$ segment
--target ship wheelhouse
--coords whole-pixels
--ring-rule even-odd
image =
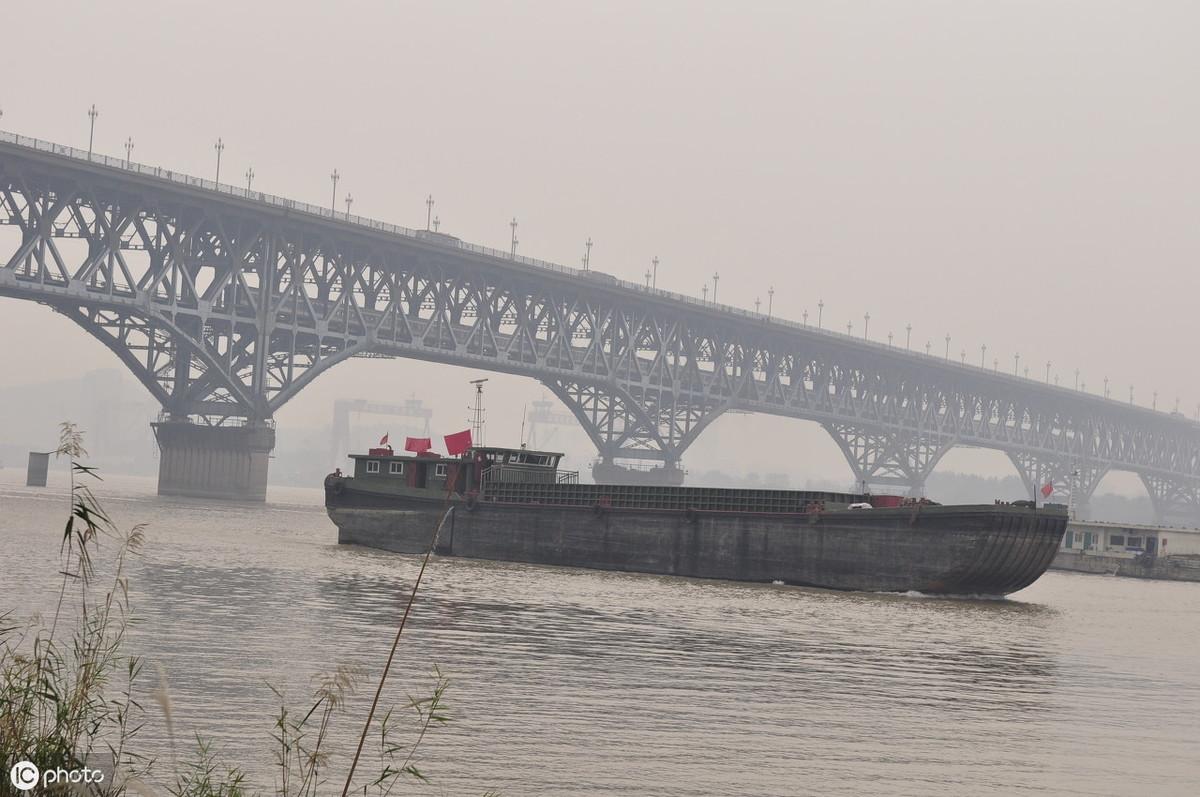
[[[549,484],[578,481],[577,472],[564,473],[557,470],[563,454],[559,452],[539,451],[522,448],[478,446],[469,449],[461,456],[445,456],[430,452],[416,454],[398,453],[389,447],[370,449],[367,454],[350,454],[354,464],[353,477],[381,489],[407,488],[460,493],[482,492],[486,483]]]

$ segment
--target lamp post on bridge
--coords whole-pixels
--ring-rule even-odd
[[[656,289],[657,285],[657,269],[660,261],[657,255],[652,258],[651,264],[652,268],[651,288]]]
[[[214,145],[214,149],[216,153],[216,169],[214,182],[219,185],[220,166],[222,153],[225,147],[223,140],[219,137],[217,141]]]
[[[427,206],[427,220],[426,231],[430,231],[432,222],[432,208],[434,204],[434,200],[431,193],[429,194],[425,202]]]
[[[994,373],[998,373],[998,366],[999,360],[998,358],[994,358]]]
[[[966,350],[965,347],[961,350],[960,356],[961,364],[965,365]]]
[[[346,211],[345,219],[349,222],[351,214],[351,206],[354,200],[352,196],[348,193],[345,199]]]
[[[336,167],[332,172],[330,176],[332,183],[331,208],[331,216],[336,212],[336,200],[337,184],[340,178],[340,175]]]
[[[931,341],[927,341],[925,348],[926,348],[926,354],[927,356],[931,356],[931,351],[932,343]]]
[[[125,167],[129,168],[131,160],[131,153],[134,147],[134,143],[132,138],[130,135],[125,143],[126,154]]]
[[[849,337],[852,333],[852,321],[848,321],[846,327],[847,325],[847,333],[846,333]]]
[[[761,301],[759,297],[756,297],[754,301],[755,311],[755,315],[760,314],[760,309]]]
[[[1152,410],[1157,410],[1157,400],[1158,392],[1154,390],[1152,398]]]
[[[435,216],[432,222],[434,232],[438,231],[440,227],[440,217]]]
[[[772,318],[774,289],[772,284],[768,290],[768,319]],[[804,312],[804,324],[807,325],[807,318],[808,314],[806,309]]]
[[[1103,379],[1104,388],[1103,393],[1104,398],[1108,399],[1110,395],[1109,386],[1109,379],[1106,375]]]
[[[906,350],[910,350],[911,346],[911,336],[912,326],[910,322],[906,326]]]
[[[888,336],[888,345],[890,349],[893,345],[893,333],[889,331]]]
[[[713,300],[714,306],[717,302],[717,290],[720,276],[718,272],[714,272],[713,278]]]
[[[1075,389],[1078,390],[1080,389],[1080,383],[1079,378],[1080,372],[1078,368],[1074,370],[1075,380]]]
[[[1131,406],[1134,402],[1134,389],[1133,385],[1129,385],[1129,402]]]
[[[646,288],[649,289],[650,287],[652,275],[650,269],[647,269],[645,273]]]
[[[703,302],[707,304],[708,290],[708,285],[704,284],[702,287],[702,292]]]
[[[512,231],[511,238],[511,252],[510,250],[511,257],[515,258],[518,242],[516,231],[518,227],[518,223],[514,215],[509,225]]]
[[[869,312],[864,314],[864,339],[869,339],[869,324],[870,316]]]
[[[95,104],[93,103],[88,111],[88,115],[90,120],[88,156],[89,161],[92,158],[95,121],[98,116],[98,111]]]
[[[986,344],[981,344],[981,363],[980,367],[985,369],[986,353],[987,348]]]
[[[945,337],[946,350],[945,351],[945,359],[949,359],[949,349],[951,338],[950,334],[948,332]]]
[[[246,172],[245,175],[247,182],[247,192],[249,193],[252,187],[252,183],[255,176],[255,173],[252,167],[249,167]]]
[[[1051,362],[1049,359],[1046,363],[1046,383],[1048,384],[1050,380]]]
[[[589,235],[585,243],[585,253],[583,259],[583,265],[584,271],[588,271],[590,267],[590,254],[593,244],[593,242]]]
[[[1019,362],[1020,356],[1017,352],[1014,356],[1014,376],[1019,375]]]
[[[823,323],[823,310],[824,304],[823,299],[819,299],[818,304],[818,329],[822,329]]]

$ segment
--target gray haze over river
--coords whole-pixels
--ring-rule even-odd
[[[494,788],[507,795],[763,795],[1196,794],[1200,772],[1200,585],[1052,573],[1006,601],[981,601],[825,592],[782,586],[711,582],[438,558],[431,563],[387,691],[392,703],[428,688],[433,663],[449,675],[453,722],[433,735],[420,762],[434,782],[420,793],[478,794]],[[167,672],[180,742],[197,731],[216,740],[226,759],[270,787],[272,696],[265,682],[284,685],[298,705],[313,676],[338,664],[358,664],[377,676],[419,563],[416,558],[339,546],[317,490],[273,488],[266,507],[157,498],[152,481],[115,476],[101,485],[101,497],[120,524],[149,523],[147,546],[131,572],[135,611],[142,619],[131,646]],[[24,488],[17,470],[0,471],[0,607],[25,616],[53,604],[58,536],[66,513],[63,476],[45,491]],[[342,724],[340,740],[349,740],[366,709],[366,686],[351,703],[355,721]],[[160,756],[170,757],[163,724],[156,716],[146,731]]]

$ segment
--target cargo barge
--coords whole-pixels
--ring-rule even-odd
[[[440,555],[620,571],[796,585],[851,590],[999,596],[1023,589],[1043,574],[1055,556],[1068,519],[1064,508],[1040,508],[1031,503],[949,506],[891,496],[830,492],[581,484],[576,473],[559,471],[560,453],[475,446],[459,457],[397,455],[388,448],[354,456],[354,475],[330,474],[325,481],[325,506],[342,542],[415,555],[428,551],[433,531],[449,506],[454,508],[436,541],[435,553]]]

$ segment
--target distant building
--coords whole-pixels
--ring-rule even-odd
[[[1156,556],[1185,555],[1200,555],[1200,529],[1165,527],[1150,525],[1098,522],[1094,521],[1070,521],[1060,549],[1102,555],[1131,558],[1144,554]]]

